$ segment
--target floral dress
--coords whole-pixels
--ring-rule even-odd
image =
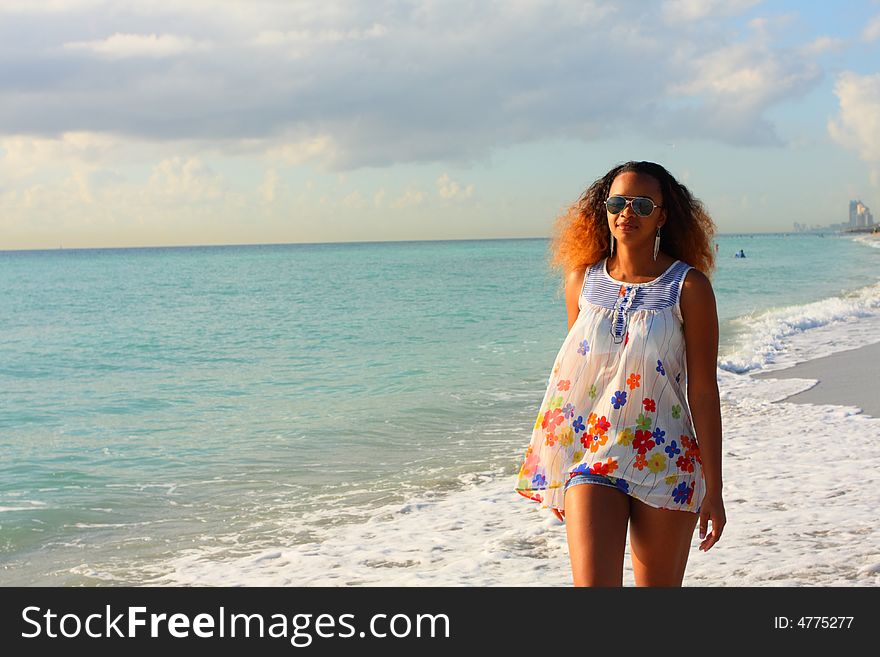
[[[700,453],[687,402],[685,346],[679,302],[681,287],[690,265],[677,260],[660,277],[645,283],[625,283],[611,278],[604,259],[587,269],[579,300],[580,312],[558,352],[516,483],[516,491],[543,506],[564,512],[564,487],[569,477],[588,472],[607,476],[622,491],[653,507],[699,512],[705,489]]]

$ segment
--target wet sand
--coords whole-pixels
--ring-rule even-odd
[[[880,417],[880,342],[860,348],[844,351],[798,364],[787,369],[758,373],[751,376],[758,379],[813,379],[819,382],[809,389],[786,398],[785,402],[855,406],[861,408],[863,413],[875,417]]]

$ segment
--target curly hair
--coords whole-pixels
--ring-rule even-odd
[[[605,205],[613,180],[620,174],[627,172],[649,175],[658,181],[667,213],[667,219],[661,232],[660,249],[674,258],[682,260],[709,276],[715,267],[715,256],[712,244],[716,226],[701,202],[696,198],[661,165],[645,161],[629,161],[614,168],[591,184],[578,200],[570,206],[556,219],[553,237],[549,246],[551,268],[562,276],[562,287],[569,271],[590,266],[609,254],[610,238]]]

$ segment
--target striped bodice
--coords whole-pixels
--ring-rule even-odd
[[[612,333],[615,343],[620,343],[624,338],[627,327],[629,313],[642,310],[657,311],[672,307],[677,318],[681,320],[679,301],[681,289],[686,273],[692,267],[683,261],[677,260],[662,274],[653,280],[642,283],[626,283],[612,278],[607,271],[607,260],[603,259],[586,270],[578,308],[582,308],[583,301],[614,311],[612,326]]]

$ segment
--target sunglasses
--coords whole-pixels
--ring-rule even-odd
[[[662,207],[654,203],[653,200],[647,197],[628,197],[616,195],[610,197],[605,201],[605,205],[609,213],[616,215],[623,211],[628,204],[630,204],[635,214],[641,217],[647,217],[657,208]]]

